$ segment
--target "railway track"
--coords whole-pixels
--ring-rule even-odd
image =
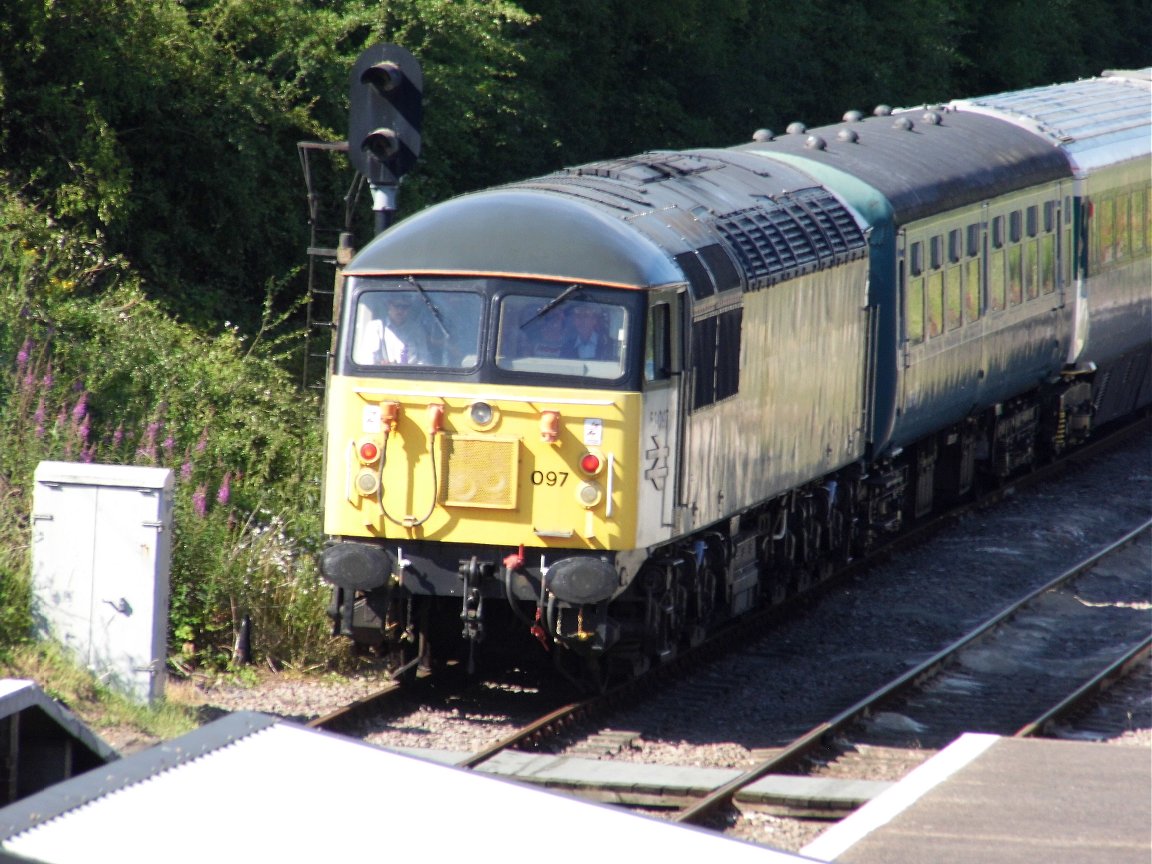
[[[1152,618],[1147,589],[1147,563],[1152,545],[1152,523],[1146,523],[1001,611],[934,656],[804,734],[778,752],[677,815],[675,821],[697,824],[732,802],[737,793],[768,774],[813,769],[824,777],[859,773],[862,758],[887,759],[893,749],[920,751],[924,759],[965,731],[1029,735],[1038,733],[1056,718],[1067,715],[1116,676],[1148,656]],[[1087,600],[1077,592],[1098,596],[1109,595],[1109,599]]]
[[[743,773],[689,804],[673,816],[676,821],[721,828],[731,820],[723,814],[744,791],[769,775],[802,774],[841,782],[858,776],[896,780],[966,730],[1025,736],[1039,734],[1072,715],[1147,659],[1151,648],[1152,610],[1145,577],[1152,544],[1151,521],[1017,600],[939,652],[829,720],[822,722]],[[516,729],[513,733],[455,762],[458,767],[478,768],[511,750],[545,748],[569,729],[611,715],[613,703],[638,697],[629,686],[608,694],[564,705]],[[614,791],[620,780],[609,779],[605,787],[589,783],[563,786],[578,794],[658,809],[673,809],[692,793],[674,785],[666,791]],[[591,735],[584,728],[584,759],[600,748],[607,752],[627,746],[638,733],[597,727]],[[804,814],[834,816],[843,803],[808,800]]]

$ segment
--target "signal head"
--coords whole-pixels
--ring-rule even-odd
[[[386,163],[393,159],[398,153],[400,148],[399,138],[394,130],[389,128],[377,128],[368,134],[361,143],[361,149],[368,152],[382,163]]]
[[[360,75],[360,81],[374,87],[383,94],[396,90],[400,85],[403,79],[403,73],[398,64],[391,61],[385,61],[368,66]]]

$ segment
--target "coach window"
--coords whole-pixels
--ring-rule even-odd
[[[1004,216],[998,216],[992,219],[991,228],[991,251],[989,257],[988,273],[989,287],[989,308],[995,311],[1003,311],[1006,307],[1006,284],[1005,277],[1006,255],[1004,247]]]
[[[947,265],[945,275],[945,326],[947,330],[954,330],[962,324],[962,269],[959,264],[962,250],[962,237],[960,229],[952,229],[947,236]]]
[[[1056,271],[1055,250],[1055,235],[1047,234],[1040,239],[1040,286],[1042,293],[1049,294],[1055,292],[1055,275]]]
[[[1025,231],[1026,237],[1023,248],[1023,277],[1025,298],[1034,299],[1039,295],[1040,274],[1039,269],[1039,243],[1037,239],[1038,229],[1038,207],[1034,205],[1027,208],[1025,212]]]
[[[908,275],[906,297],[906,338],[910,343],[917,344],[924,341],[924,288],[923,265],[923,249],[921,241],[910,244],[909,252]]]
[[[1132,239],[1133,253],[1138,254],[1148,249],[1146,229],[1148,223],[1147,196],[1143,190],[1137,190],[1134,194],[1132,200]]]
[[[1095,263],[1102,265],[1109,263],[1115,258],[1115,252],[1116,234],[1115,230],[1114,203],[1111,198],[1098,200],[1094,205],[1096,225]]]
[[[1117,259],[1127,259],[1131,257],[1132,241],[1132,231],[1130,194],[1122,194],[1116,198],[1117,244]]]
[[[1056,232],[1058,228],[1057,218],[1058,214],[1056,202],[1050,201],[1043,205],[1043,222],[1041,228],[1039,257],[1040,277],[1040,291],[1045,294],[1054,293],[1056,285]]]
[[[939,335],[943,332],[943,286],[944,274],[942,269],[942,237],[938,235],[931,238],[929,242],[929,269],[926,286],[927,302],[927,318],[928,336],[933,337]]]
[[[1022,302],[1023,294],[1023,259],[1021,243],[1022,235],[1022,220],[1020,211],[1013,211],[1009,216],[1008,275],[1008,299],[1009,305],[1017,305]]]
[[[980,318],[980,264],[979,251],[980,227],[977,223],[967,226],[964,253],[964,314],[966,322],[974,322]]]
[[[1144,237],[1143,248],[1146,250],[1152,250],[1152,186],[1141,193],[1144,199],[1143,212],[1144,219],[1143,226]]]

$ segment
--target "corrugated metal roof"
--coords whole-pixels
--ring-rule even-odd
[[[0,849],[48,864],[78,864],[99,857],[120,862],[204,863],[255,855],[267,861],[317,862],[333,860],[464,860],[515,849],[534,856],[572,857],[575,837],[581,857],[608,861],[639,850],[654,860],[745,861],[772,864],[810,860],[704,832],[386,751],[347,738],[318,732],[262,715],[241,713],[228,716],[191,734],[74,779],[0,811]]]
[[[952,102],[956,108],[1003,117],[1051,140],[1067,152],[1079,171],[1089,170],[1108,164],[1149,155],[1152,151],[1152,68],[1135,72],[1115,72],[1102,77]]]

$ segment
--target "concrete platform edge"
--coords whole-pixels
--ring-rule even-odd
[[[849,817],[833,826],[799,851],[802,855],[824,861],[832,861],[869,833],[886,824],[914,803],[927,792],[973,761],[999,740],[1000,736],[967,732],[935,756],[915,769],[902,781],[874,798]]]

